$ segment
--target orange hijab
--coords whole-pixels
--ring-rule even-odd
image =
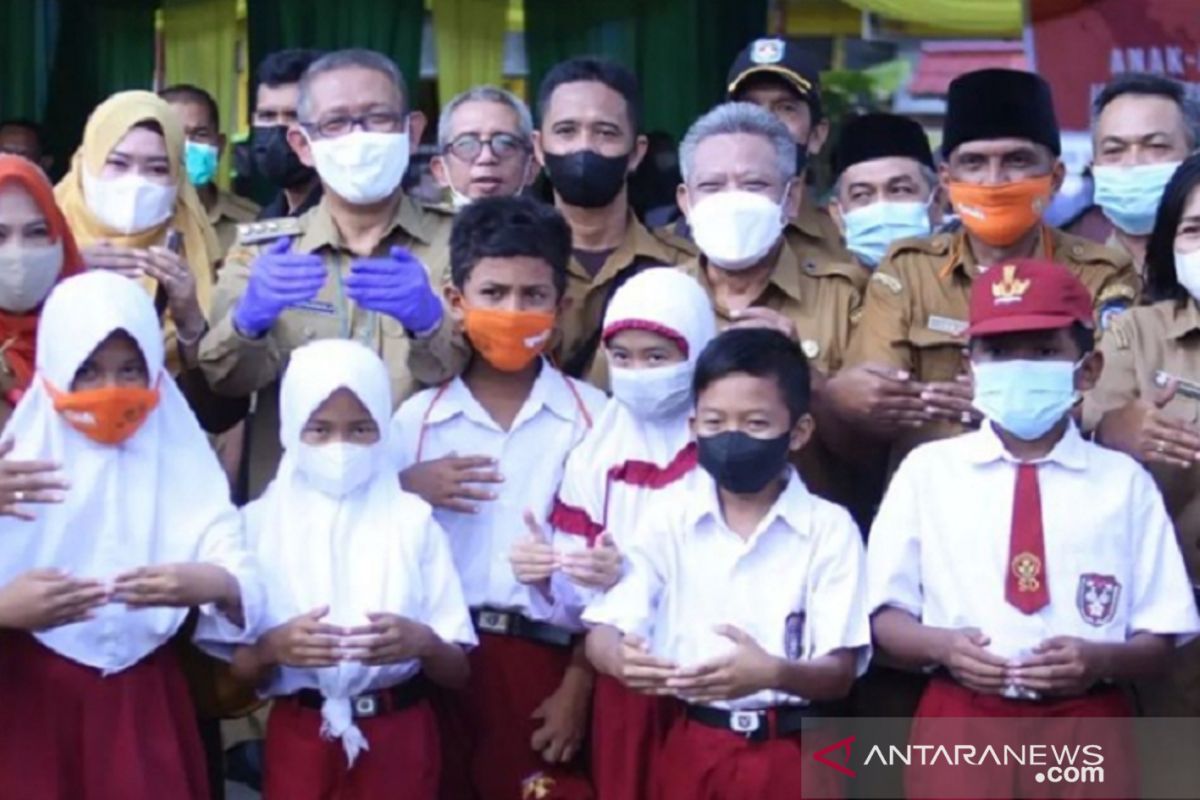
[[[55,201],[52,185],[40,168],[23,158],[15,155],[0,155],[0,187],[15,183],[21,186],[33,199],[46,218],[52,242],[62,241],[64,261],[58,280],[62,280],[83,270],[83,263],[74,238],[63,213]],[[16,384],[8,399],[14,403],[29,385],[33,376],[38,322],[41,308],[18,314],[0,310],[0,356],[8,370],[15,376]]]

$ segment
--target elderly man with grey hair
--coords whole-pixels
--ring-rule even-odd
[[[257,395],[258,401],[250,432],[250,496],[254,496],[274,473],[280,455],[277,384],[291,351],[317,338],[352,338],[373,348],[388,365],[394,401],[398,404],[422,386],[447,381],[465,357],[429,276],[448,272],[448,245],[452,216],[423,207],[403,192],[401,181],[426,124],[422,113],[411,109],[401,74],[391,59],[374,51],[354,49],[328,53],[311,64],[299,82],[296,123],[291,125],[287,138],[302,163],[315,169],[325,192],[319,204],[302,215],[244,225],[221,270],[210,317],[212,327],[201,343],[200,362],[208,381],[217,392],[233,396]]]
[[[685,214],[702,255],[681,267],[698,280],[713,302],[718,327],[765,327],[777,329],[797,341],[813,369],[814,412],[818,432],[797,464],[809,488],[860,513],[865,507],[855,466],[838,455],[842,426],[832,419],[823,398],[826,379],[841,369],[862,301],[862,268],[836,259],[814,244],[803,245],[784,234],[786,224],[800,204],[803,187],[795,175],[796,143],[785,125],[773,114],[751,103],[729,103],[715,107],[692,125],[681,146],[680,160],[684,183],[678,190],[678,203]]]
[[[449,192],[452,205],[456,209],[482,197],[514,196],[524,190],[537,175],[537,165],[533,156],[532,137],[533,125],[529,108],[511,92],[492,86],[479,86],[457,95],[441,111],[438,128],[438,153],[430,164],[436,181]]]
[[[861,302],[859,267],[826,259],[819,251],[798,252],[784,238],[784,227],[799,205],[803,188],[795,177],[796,143],[782,122],[769,112],[749,103],[727,103],[714,108],[693,124],[681,144],[680,157],[683,182],[678,191],[678,200],[702,255],[685,265],[712,297],[720,327],[765,326],[775,328],[799,342],[814,368],[826,373],[838,370],[848,343],[852,318]]]

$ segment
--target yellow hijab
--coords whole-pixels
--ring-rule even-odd
[[[82,144],[73,157],[70,171],[55,188],[55,194],[81,249],[104,239],[118,246],[141,248],[164,245],[168,229],[178,230],[183,236],[183,254],[195,278],[198,301],[206,315],[210,308],[215,268],[220,256],[218,240],[200,200],[182,168],[185,137],[179,118],[169,104],[151,92],[134,90],[116,93],[99,105],[90,115],[84,133]],[[113,231],[93,215],[87,205],[82,184],[83,171],[98,177],[111,151],[135,125],[150,121],[157,123],[162,129],[170,164],[170,175],[177,188],[177,197],[173,216],[159,226],[134,235],[126,235]],[[148,277],[141,281],[152,296],[157,290],[156,282]]]

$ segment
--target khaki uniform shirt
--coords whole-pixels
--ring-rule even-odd
[[[680,238],[650,232],[631,212],[624,240],[609,256],[594,277],[573,257],[569,265],[566,295],[570,305],[558,320],[559,338],[555,351],[559,365],[566,371],[587,376],[599,352],[599,336],[604,314],[616,279],[630,268],[655,265],[676,265],[695,255],[696,251]]]
[[[803,257],[786,244],[779,248],[768,286],[751,305],[770,308],[784,315],[794,323],[804,353],[812,366],[828,375],[835,373],[844,363],[852,327],[861,310],[863,281],[859,273],[862,269],[854,264],[819,260],[819,256]],[[731,312],[718,303],[709,279],[707,259],[701,256],[682,265],[681,269],[698,280],[713,301],[719,330],[724,330],[733,320]]]
[[[909,372],[919,382],[951,382],[962,372],[971,282],[982,272],[971,251],[964,230],[953,233],[902,240],[894,244],[869,280],[860,322],[850,346],[848,364],[878,363]],[[1141,287],[1128,256],[1083,239],[1045,227],[1034,250],[1071,270],[1091,292],[1101,328],[1113,314],[1135,304]],[[902,435],[893,449],[893,464],[919,443],[962,433],[962,426],[952,423],[935,423]]]
[[[817,205],[810,192],[806,190],[797,216],[791,220],[785,230],[785,236],[787,240],[797,252],[810,254],[815,260],[845,262],[851,264],[856,263],[853,254],[845,248],[841,232],[827,210]]]
[[[1157,371],[1164,371],[1175,377],[1200,383],[1200,311],[1193,300],[1181,306],[1172,299],[1133,309],[1116,317],[1100,343],[1100,350],[1104,356],[1104,367],[1097,386],[1086,395],[1084,403],[1084,429],[1094,429],[1103,414],[1120,408],[1140,398],[1150,402],[1156,391],[1154,380]],[[1167,509],[1175,525],[1181,548],[1193,582],[1200,584],[1200,465],[1185,470],[1164,465],[1147,464],[1163,493]],[[1164,413],[1200,428],[1200,401],[1178,394],[1164,408]]]
[[[303,215],[242,225],[238,243],[228,255],[219,276],[211,314],[212,328],[201,343],[199,363],[215,392],[240,398],[258,392],[253,429],[250,434],[252,453],[252,497],[270,479],[278,462],[278,383],[291,351],[310,341],[323,338],[352,338],[375,350],[388,366],[394,403],[398,405],[421,388],[449,380],[465,359],[448,313],[435,333],[423,339],[411,337],[396,319],[357,307],[343,293],[342,282],[357,256],[346,248],[324,201]],[[295,237],[292,252],[320,254],[328,267],[327,282],[315,299],[285,310],[267,334],[257,340],[242,336],[233,326],[233,309],[245,291],[253,263],[261,252],[283,236]],[[397,208],[391,228],[372,255],[384,256],[392,246],[406,247],[436,276],[448,271],[450,216],[424,209],[406,195]]]
[[[252,201],[218,188],[216,203],[208,210],[208,219],[215,231],[220,245],[220,255],[226,255],[238,240],[238,229],[241,224],[255,221],[259,217],[260,207]]]

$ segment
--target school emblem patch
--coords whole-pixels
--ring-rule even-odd
[[[1091,573],[1081,574],[1077,594],[1077,606],[1084,621],[1093,626],[1102,626],[1112,621],[1115,616],[1120,595],[1121,586],[1114,576]]]
[[[543,800],[550,797],[555,785],[554,779],[542,772],[536,772],[524,779],[522,783],[522,800]]]
[[[756,40],[753,44],[750,55],[751,61],[756,64],[775,64],[782,60],[784,52],[785,44],[781,39],[773,38]]]
[[[1007,264],[1002,267],[1002,275],[1001,280],[992,285],[994,304],[1000,305],[1020,302],[1030,286],[1030,279],[1017,279],[1016,274],[1017,266],[1012,264]]]
[[[785,638],[784,647],[786,657],[790,660],[799,660],[803,651],[803,637],[805,617],[805,613],[802,611],[789,614],[785,621]]]

